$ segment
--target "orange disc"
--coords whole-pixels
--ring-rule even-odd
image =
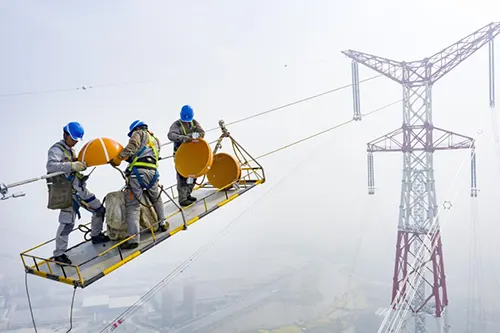
[[[213,153],[208,142],[202,139],[197,139],[190,142],[182,143],[175,154],[174,160],[176,169],[181,176],[188,178],[188,177],[197,178],[206,174],[210,168],[213,162]]]
[[[208,181],[215,187],[219,189],[224,188],[230,184],[239,180],[241,176],[241,168],[239,163],[234,157],[229,154],[222,152],[220,152],[214,155],[213,162],[211,167],[207,174]]]
[[[89,167],[94,166],[103,165],[107,164],[110,160],[119,155],[123,148],[121,144],[114,140],[109,138],[97,138],[88,142],[83,146],[78,155],[78,161],[85,163]]]

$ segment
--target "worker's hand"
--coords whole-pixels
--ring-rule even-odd
[[[181,135],[180,137],[182,142],[184,143],[189,142],[191,141],[191,137],[190,137],[186,135]]]
[[[194,139],[198,139],[200,135],[198,134],[200,133],[195,132],[193,133],[192,134],[192,138]]]
[[[83,171],[87,168],[85,164],[79,161],[76,161],[71,163],[71,167],[73,171],[79,172]]]
[[[121,164],[122,160],[122,158],[119,154],[118,156],[114,157],[109,163],[114,166],[117,167]]]

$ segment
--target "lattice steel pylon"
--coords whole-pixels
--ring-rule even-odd
[[[398,226],[391,305],[393,318],[384,322],[378,332],[399,332],[403,328],[403,332],[425,333],[429,332],[426,323],[426,317],[432,315],[437,319],[439,332],[450,332],[450,327],[445,310],[448,304],[448,297],[439,224],[433,165],[433,154],[435,150],[471,149],[471,197],[477,196],[475,168],[474,138],[435,127],[432,120],[432,87],[437,81],[494,38],[500,31],[500,22],[489,24],[428,58],[416,61],[402,62],[352,50],[341,51],[353,61],[353,79],[358,77],[357,68],[358,63],[366,66],[402,85],[403,91],[403,120],[401,128],[367,143],[368,161],[368,182],[369,194],[374,194],[373,152],[403,152],[403,174]],[[355,96],[354,101],[355,116],[360,113],[359,103]]]

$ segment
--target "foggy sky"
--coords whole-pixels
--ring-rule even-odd
[[[138,118],[146,121],[163,143],[170,124],[178,118],[181,105],[193,105],[196,119],[207,129],[216,126],[219,118],[228,122],[350,83],[350,61],[339,51],[353,49],[397,60],[416,60],[429,56],[494,20],[500,5],[493,1],[420,1],[417,6],[410,2],[361,0],[346,2],[313,0],[233,1],[99,1],[5,1],[0,1],[0,94],[32,93],[23,95],[0,97],[0,109],[3,116],[0,182],[10,183],[44,174],[48,147],[61,138],[63,126],[70,121],[80,121],[85,128],[85,141],[98,137],[110,137],[126,145],[129,124]],[[268,181],[261,186],[193,225],[188,231],[179,234],[96,283],[95,290],[114,284],[146,279],[151,286],[192,254],[284,177],[287,177],[240,219],[231,232],[177,278],[201,280],[241,275],[250,280],[264,280],[284,268],[306,262],[321,252],[334,263],[348,265],[363,279],[391,285],[403,159],[399,153],[374,155],[376,196],[367,196],[366,143],[401,126],[402,108],[400,103],[365,119],[262,159]],[[500,169],[493,139],[491,113],[488,104],[488,47],[484,48],[439,81],[433,89],[433,121],[436,126],[475,137],[479,128],[485,133],[477,138],[480,237],[486,290],[498,285],[499,269],[495,255],[499,249],[495,236],[500,232],[496,208],[499,199]],[[466,296],[471,219],[469,194],[470,168],[467,150],[436,153],[434,159],[438,206],[445,200],[453,201],[452,210],[440,212],[450,299]],[[233,135],[249,152],[257,156],[352,118],[351,88],[228,127]],[[0,201],[0,266],[3,274],[24,278],[19,252],[55,236],[58,212],[46,209],[47,197],[44,181],[11,190],[28,192],[25,198]],[[363,114],[402,97],[401,87],[385,77],[361,84],[361,106]],[[109,166],[101,166],[91,175],[88,187],[100,197],[123,186],[121,176]],[[70,302],[71,287],[30,277],[31,285],[66,293]],[[169,186],[176,181],[171,159],[160,163],[161,183]],[[377,74],[360,65],[361,80]],[[70,244],[81,241],[81,232],[70,235]],[[93,287],[77,293],[77,299],[93,293]],[[171,155],[172,145],[162,148],[162,156]],[[484,293],[485,301],[498,306],[498,301]],[[85,211],[79,223],[87,223],[91,216]],[[39,93],[51,89],[69,89],[61,92]],[[208,135],[209,141],[218,137],[216,130]],[[83,86],[96,86],[85,91],[76,89]],[[387,307],[391,288],[387,287]]]

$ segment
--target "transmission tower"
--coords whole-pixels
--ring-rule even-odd
[[[353,50],[341,51],[352,60],[353,81],[358,79],[358,63],[366,66],[402,85],[403,91],[403,120],[401,128],[367,143],[368,161],[368,190],[370,195],[374,195],[373,152],[403,152],[403,173],[397,237],[390,319],[384,322],[379,332],[400,332],[401,327],[406,332],[423,333],[427,332],[426,317],[433,314],[438,321],[439,332],[450,332],[450,327],[445,310],[448,304],[448,299],[438,214],[433,165],[433,153],[437,150],[471,149],[471,197],[477,197],[474,143],[473,138],[433,126],[432,118],[432,87],[437,81],[494,38],[500,31],[500,22],[489,24],[428,58],[412,62],[397,61]],[[354,100],[354,119],[360,121],[359,94],[356,84]]]

